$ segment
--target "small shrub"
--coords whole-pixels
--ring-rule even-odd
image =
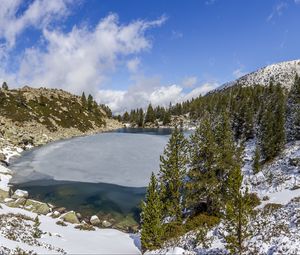
[[[56,224],[62,226],[67,226],[67,224],[63,221],[57,221]]]
[[[95,229],[92,225],[86,224],[78,224],[80,225],[76,225],[75,228],[76,229],[88,231],[95,231]]]
[[[199,214],[189,219],[188,219],[185,225],[185,228],[186,232],[202,227],[206,226],[207,228],[211,228],[216,225],[220,222],[220,219],[218,217],[206,215],[207,214]]]
[[[270,199],[269,196],[265,196],[261,199],[264,201],[268,201]]]
[[[268,203],[270,204],[266,204],[264,208],[263,207],[262,215],[269,215],[273,213],[275,211],[283,207],[283,205],[274,203]]]
[[[255,193],[250,193],[249,196],[251,202],[250,203],[250,204],[253,208],[261,204],[261,202],[257,194]]]
[[[183,224],[176,222],[169,222],[171,223],[164,224],[164,229],[163,240],[167,240],[181,236],[185,233],[185,229]]]

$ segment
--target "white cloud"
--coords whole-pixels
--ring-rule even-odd
[[[20,68],[15,74],[15,81],[19,84],[29,84],[33,86],[41,86],[62,88],[71,92],[80,93],[84,90],[88,92],[95,93],[111,73],[115,71],[120,63],[121,58],[134,55],[151,48],[151,40],[146,37],[145,32],[149,28],[161,25],[166,20],[165,16],[153,21],[147,21],[137,20],[125,25],[119,23],[117,14],[111,14],[99,21],[95,28],[81,27],[74,26],[70,32],[64,33],[58,30],[43,29],[43,35],[46,45],[45,50],[37,47],[26,49],[24,54],[20,62]],[[134,64],[130,63],[130,68],[134,69],[139,64],[136,60]]]
[[[130,72],[135,73],[136,73],[140,64],[140,59],[136,57],[127,61],[127,67]]]
[[[117,114],[122,113],[126,110],[129,111],[133,109],[141,107],[145,109],[150,102],[154,106],[158,105],[168,107],[170,102],[175,103],[185,101],[205,94],[209,91],[214,89],[219,85],[216,83],[206,83],[199,87],[198,87],[187,93],[184,91],[183,87],[175,84],[167,86],[147,86],[150,84],[157,84],[158,80],[155,78],[150,78],[147,85],[142,85],[138,83],[132,86],[126,91],[116,90],[99,90],[97,94],[96,99],[101,103],[107,104],[111,108],[113,112]],[[144,76],[143,78],[144,82],[146,79]]]
[[[195,86],[197,82],[197,78],[196,76],[192,76],[190,77],[186,77],[182,82],[182,84],[184,87],[191,88]]]
[[[204,95],[210,91],[218,87],[220,85],[217,83],[206,83],[202,85],[201,86],[194,89],[185,95],[183,97],[182,101],[189,100],[193,98],[195,98],[199,96],[200,95]]]
[[[234,70],[232,74],[234,77],[235,78],[239,78],[245,75],[247,72],[243,71],[243,68],[239,68],[235,70]]]
[[[68,5],[74,1],[68,0],[36,0],[29,4],[26,10],[20,14],[18,12],[25,3],[20,0],[1,0],[0,17],[0,39],[4,40],[4,44],[1,45],[6,48],[6,51],[14,47],[16,40],[17,36],[21,34],[23,31],[29,27],[35,27],[40,29],[46,27],[54,21],[60,19],[64,17],[68,14]]]
[[[275,16],[280,16],[282,15],[284,10],[287,9],[288,5],[286,2],[280,2],[274,6],[273,9],[273,10],[267,18],[267,20],[268,22],[272,20]],[[295,0],[297,1],[299,0]]]
[[[174,39],[179,39],[183,37],[183,33],[179,31],[175,30],[172,30],[172,34],[171,38]]]

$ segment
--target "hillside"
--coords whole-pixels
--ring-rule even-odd
[[[238,85],[247,86],[251,86],[258,85],[267,86],[272,81],[280,84],[286,88],[290,89],[294,82],[296,74],[300,75],[300,60],[294,60],[292,61],[288,61],[272,64],[250,73],[243,76],[234,81],[226,83],[219,87],[217,90],[219,90],[233,86]]]
[[[174,132],[161,159],[161,167],[156,179],[151,179],[142,215],[144,215],[141,236],[142,249],[150,254],[270,254],[300,254],[299,223],[299,202],[300,194],[299,183],[300,149],[299,145],[300,135],[300,80],[297,69],[299,61],[281,63],[261,69],[202,97],[173,106],[168,109],[169,114],[195,122],[195,132],[186,140]],[[176,183],[180,188],[175,188],[169,184]],[[149,229],[155,230],[155,236]],[[173,203],[175,197],[178,203]]]
[[[13,146],[17,146],[23,148],[44,144],[48,142],[65,138],[108,130],[120,127],[119,123],[109,118],[107,114],[108,108],[97,104],[92,98],[83,100],[82,97],[76,96],[62,90],[41,88],[31,88],[27,86],[20,89],[13,89],[1,88],[0,93],[0,132],[2,139],[0,139],[0,150]],[[4,156],[0,157],[3,161]]]

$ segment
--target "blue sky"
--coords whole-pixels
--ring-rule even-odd
[[[78,94],[84,91],[93,93],[98,101],[109,104],[116,113],[137,106],[145,107],[150,101],[154,104],[166,104],[190,98],[256,69],[272,63],[300,58],[300,33],[298,32],[300,23],[300,0],[202,0],[167,0],[163,1],[129,0],[49,0],[20,1],[3,0],[1,4],[0,17],[0,79],[5,80],[14,87],[22,86],[26,84],[36,87],[44,86],[62,88]]]

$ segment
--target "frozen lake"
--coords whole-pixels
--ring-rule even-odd
[[[21,183],[43,179],[50,179],[62,181],[67,181],[114,184],[129,187],[143,187],[147,186],[151,172],[158,172],[159,168],[159,158],[169,138],[170,130],[144,129],[135,130],[129,129],[125,129],[118,132],[112,132],[77,138],[52,143],[25,153],[11,164],[11,168],[15,173],[12,183]]]

